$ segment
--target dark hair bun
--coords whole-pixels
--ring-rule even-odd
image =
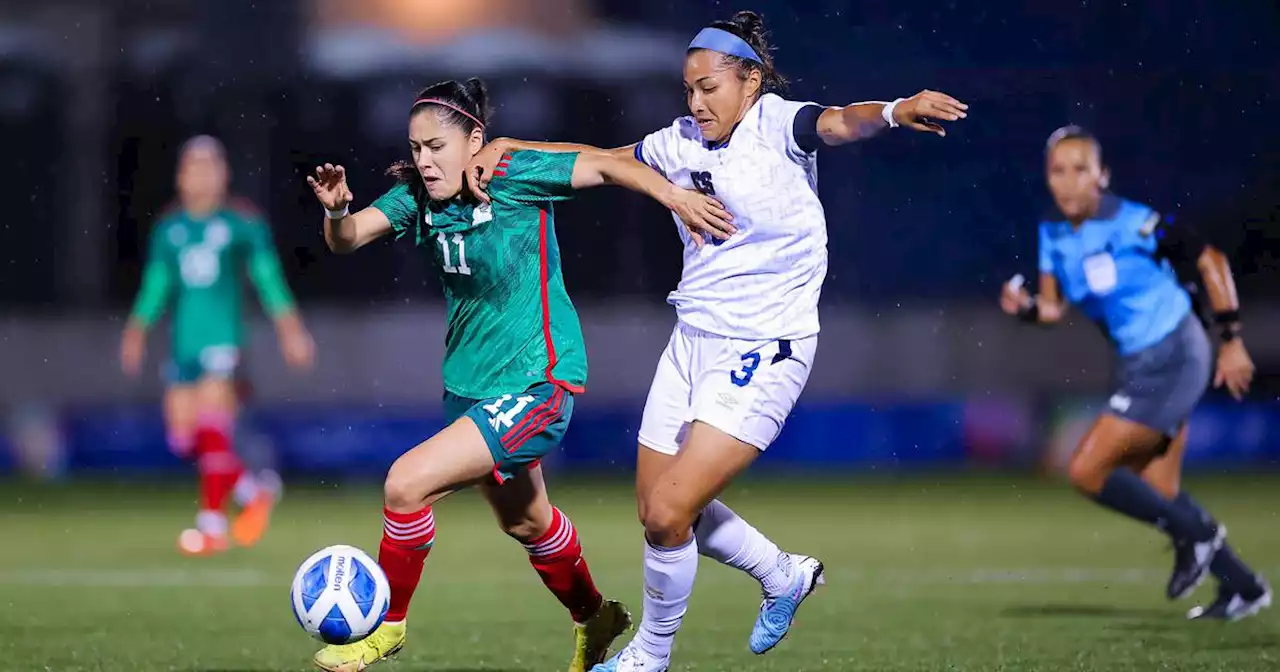
[[[487,87],[481,79],[472,77],[464,83],[463,88],[473,104],[476,111],[481,119],[485,119],[489,116]]]
[[[753,11],[744,10],[736,13],[729,22],[737,28],[740,36],[758,51],[768,50],[767,32],[762,16]]]
[[[745,41],[760,57],[762,62],[760,67],[744,61],[738,65],[743,73],[757,66],[763,77],[764,91],[786,91],[787,80],[777,72],[773,60],[767,32],[762,16],[754,11],[744,10],[737,12],[729,21],[718,21],[711,24],[712,27],[721,29],[736,35]]]

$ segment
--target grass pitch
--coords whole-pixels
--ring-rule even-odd
[[[1197,601],[1213,598],[1208,583],[1188,602],[1171,604],[1162,595],[1171,557],[1163,537],[1084,501],[1060,484],[1003,477],[919,477],[885,480],[747,482],[726,494],[727,502],[787,549],[819,556],[828,567],[828,584],[804,605],[789,639],[765,657],[752,656],[746,643],[760,596],[750,578],[704,559],[672,670],[849,671],[1259,671],[1280,669],[1280,620],[1274,612],[1236,624],[1185,622],[1182,614]],[[2,670],[252,672],[307,670],[317,644],[300,631],[289,612],[288,587],[297,564],[318,547],[347,542],[375,553],[380,533],[380,491],[369,486],[291,488],[263,544],[209,559],[183,559],[175,550],[176,534],[192,522],[192,485],[103,483],[37,486],[4,481],[0,486],[0,657]],[[438,537],[410,616],[410,643],[396,660],[373,668],[393,672],[554,671],[566,668],[571,640],[569,618],[539,583],[521,548],[498,531],[479,497],[463,493],[437,507]],[[553,497],[579,528],[598,585],[640,613],[641,541],[628,484],[554,480]],[[1192,480],[1187,487],[1229,527],[1231,542],[1254,567],[1280,576],[1280,478],[1264,475]]]

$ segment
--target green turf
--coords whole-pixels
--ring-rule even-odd
[[[1280,624],[1271,612],[1238,624],[1188,623],[1181,617],[1190,603],[1168,604],[1162,594],[1170,557],[1162,537],[1086,503],[1060,485],[1013,479],[917,478],[891,481],[752,483],[730,491],[726,500],[785,547],[820,556],[828,566],[829,585],[804,606],[792,636],[765,658],[751,656],[746,643],[759,598],[751,579],[705,560],[675,656],[676,670],[848,671],[943,670],[1218,670],[1234,672],[1280,669]],[[369,487],[292,490],[278,514],[276,526],[260,547],[210,559],[184,559],[173,550],[177,531],[190,522],[191,495],[183,488],[151,484],[39,487],[0,482],[0,669],[73,671],[306,671],[315,646],[290,616],[287,588],[296,564],[321,545],[347,542],[375,552],[380,532],[380,493]],[[388,672],[551,671],[564,669],[571,639],[567,616],[541,586],[519,547],[497,531],[479,499],[464,494],[437,507],[438,539],[410,617],[410,643],[398,660],[378,667]],[[555,498],[580,529],[598,584],[639,611],[641,542],[626,484],[553,483]],[[1232,539],[1243,556],[1260,568],[1280,568],[1280,479],[1248,476],[1192,483],[1201,500],[1229,525]]]

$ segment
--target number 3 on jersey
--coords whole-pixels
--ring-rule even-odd
[[[761,361],[761,356],[759,352],[752,352],[742,355],[743,365],[741,371],[735,370],[730,372],[731,383],[739,387],[745,387],[751,380]]]
[[[503,412],[502,407],[514,398],[511,394],[506,394],[496,399],[490,404],[486,404],[482,407],[492,416],[489,421],[494,431],[499,431],[503,428],[509,428],[513,426],[515,417],[520,413],[531,403],[535,401],[535,397],[526,395],[515,398],[515,405]]]
[[[437,239],[443,256],[442,267],[445,273],[471,275],[471,268],[467,265],[466,258],[465,241],[462,233],[455,233],[451,239],[444,233],[439,233]],[[450,249],[450,243],[457,248],[457,258],[458,264],[454,267]]]

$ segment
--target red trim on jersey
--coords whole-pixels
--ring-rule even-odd
[[[576,394],[585,393],[585,387],[573,384],[556,379],[553,372],[557,362],[557,358],[551,330],[551,321],[549,301],[548,212],[544,207],[540,212],[540,286],[542,309],[544,339],[547,351],[549,362],[545,373],[547,381]]]
[[[508,153],[503,155],[499,162],[496,165],[492,175],[496,177],[505,176],[511,159],[511,154]]]
[[[242,196],[229,196],[220,207],[227,209],[245,218],[260,219],[264,217],[264,211],[251,200]],[[159,213],[161,217],[183,213],[181,202],[173,199]]]

